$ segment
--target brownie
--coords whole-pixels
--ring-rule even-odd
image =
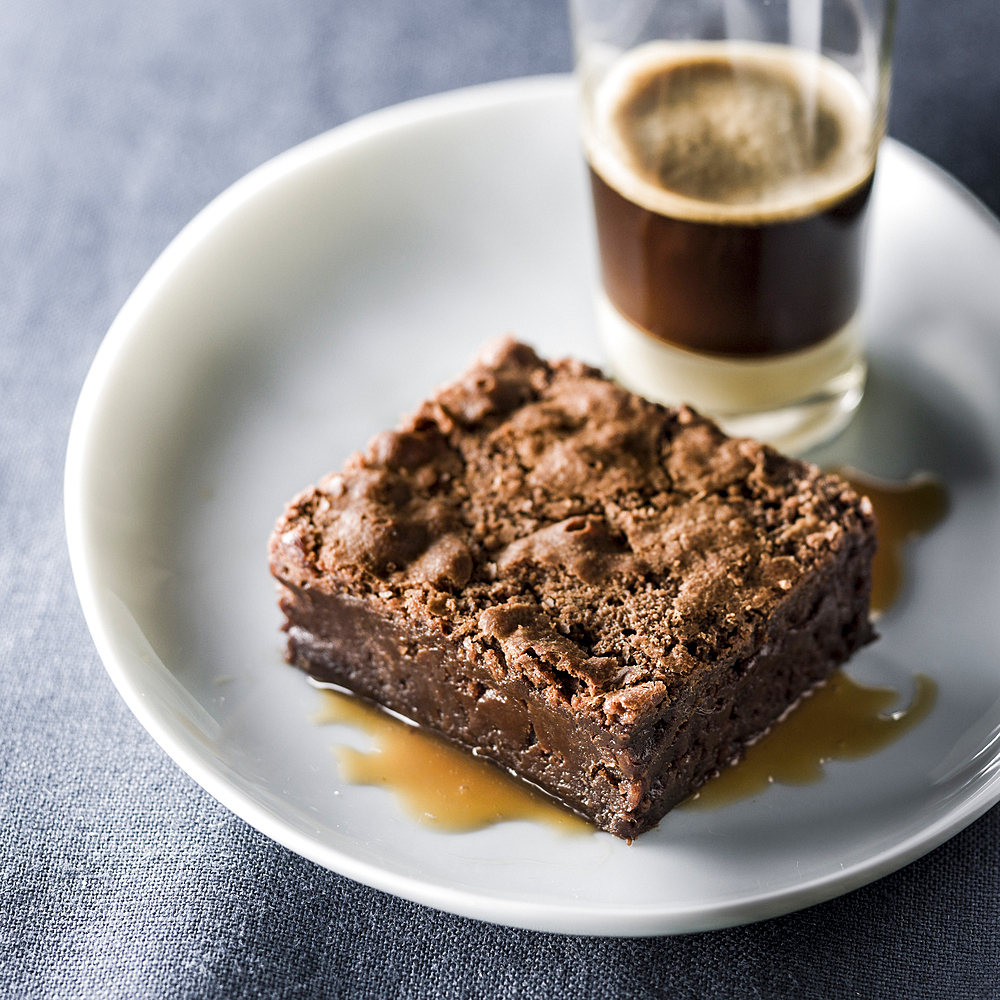
[[[868,612],[875,530],[871,506],[842,480],[749,439],[732,439],[690,408],[667,409],[628,392],[578,360],[545,362],[529,347],[508,338],[489,346],[462,377],[439,390],[395,431],[386,432],[288,505],[271,538],[270,553],[288,633],[288,660],[322,682],[333,682],[415,720],[526,778],[615,835],[629,839],[648,829],[720,768],[732,762],[792,704],[872,637]]]

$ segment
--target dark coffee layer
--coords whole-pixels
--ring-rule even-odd
[[[718,355],[775,356],[815,345],[844,327],[855,313],[859,300],[865,212],[874,168],[872,122],[866,96],[852,76],[832,61],[785,46],[742,43],[652,43],[627,54],[611,69],[596,95],[586,135],[605,287],[610,301],[632,322],[666,343]]]
[[[871,637],[867,614],[874,527],[869,507],[842,481],[749,440],[732,440],[689,409],[673,410],[650,404],[576,361],[545,363],[524,345],[508,340],[492,346],[464,376],[439,391],[396,431],[380,435],[336,473],[291,501],[271,538],[271,561],[289,634],[289,659],[321,679],[343,684],[513,768],[620,837],[641,833],[777,717],[793,701]]]
[[[843,327],[855,313],[860,299],[865,216],[872,185],[872,177],[838,204],[810,217],[765,225],[695,222],[660,215],[625,198],[590,168],[605,291],[616,308],[632,322],[663,341],[694,350],[723,355],[765,357],[813,346]]]

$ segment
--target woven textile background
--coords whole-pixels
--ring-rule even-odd
[[[0,899],[0,997],[30,998],[454,997],[458,998],[785,997],[1000,997],[1000,808],[907,869],[835,901],[756,926],[678,938],[622,940],[545,935],[477,923],[400,901],[316,867],[271,842],[225,810],[174,765],[131,717],[105,674],[86,630],[71,581],[62,520],[61,475],[74,399],[102,336],[131,289],[170,239],[210,199],[248,170],[291,145],[362,113],[412,97],[483,81],[570,68],[570,47],[563,0],[169,0],[154,4],[122,0],[6,0],[0,8]],[[993,0],[901,0],[891,133],[941,163],[998,212],[1000,198],[1000,7]]]

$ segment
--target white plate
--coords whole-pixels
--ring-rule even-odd
[[[342,785],[330,749],[335,733],[307,722],[319,699],[302,674],[282,665],[279,619],[266,566],[266,540],[283,503],[458,370],[485,339],[511,329],[549,354],[596,355],[589,291],[595,264],[570,81],[562,77],[509,82],[426,99],[378,113],[318,137],[262,166],[220,196],[179,235],[140,283],[106,337],[83,388],[70,437],[66,479],[67,530],[79,595],[100,656],[132,711],[166,751],[209,792],[262,832],[322,865],[405,898],[476,918],[551,931],[624,935],[693,931],[761,919],[824,900],[888,873],[942,842],[1000,799],[996,751],[1000,719],[998,653],[990,638],[1000,606],[1000,338],[1000,234],[993,219],[948,177],[898,144],[886,145],[878,179],[867,313],[873,364],[872,388],[856,425],[826,455],[891,477],[926,467],[946,477],[954,500],[950,519],[912,552],[912,575],[902,604],[882,622],[883,639],[850,664],[855,678],[910,689],[914,672],[929,673],[940,685],[939,703],[925,722],[888,750],[860,762],[830,764],[825,781],[810,787],[781,787],[715,812],[676,812],[630,847],[602,833],[570,840],[527,822],[462,835],[444,834],[411,822],[386,790]]]

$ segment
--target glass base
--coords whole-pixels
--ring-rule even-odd
[[[597,295],[596,307],[600,338],[613,375],[630,390],[666,405],[688,404],[713,419],[730,435],[758,438],[788,453],[799,454],[828,440],[847,427],[863,395],[866,371],[855,319],[820,344],[801,351],[770,358],[733,359],[701,354],[661,342],[623,317],[600,290]]]

